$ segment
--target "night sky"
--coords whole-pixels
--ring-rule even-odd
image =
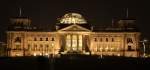
[[[130,9],[129,10],[129,18],[138,20],[137,21],[137,24],[139,27],[142,33],[142,37],[143,36],[147,38],[150,38],[150,33],[149,28],[150,30],[149,14],[150,9],[149,2],[143,1],[145,0],[140,1],[134,0],[0,0],[0,41],[3,41],[5,38],[5,32],[9,24],[9,19],[15,17],[19,16],[19,7],[22,7],[22,16],[26,17],[30,17],[32,20],[32,24],[44,27],[49,28],[53,27],[57,21],[57,18],[59,18],[65,14],[65,13],[72,12],[76,12],[82,14],[89,24],[97,25],[101,26],[106,25],[111,25],[112,19],[112,18],[116,19],[120,19],[125,18],[126,14],[126,8]]]

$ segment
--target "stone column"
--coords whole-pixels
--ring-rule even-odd
[[[79,51],[79,33],[77,36],[77,51]]]

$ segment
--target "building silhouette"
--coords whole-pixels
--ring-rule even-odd
[[[59,23],[57,23],[56,22],[55,29],[45,30],[32,26],[32,22],[30,18],[24,17],[18,16],[20,17],[12,18],[10,20],[11,24],[8,29],[7,32],[7,40],[8,56],[14,56],[12,57],[19,56],[48,56],[52,54],[55,56],[55,55],[62,54],[74,54],[74,53],[90,55],[99,55],[118,56],[135,57],[139,57],[139,43],[140,33],[137,28],[135,22],[136,24],[136,19],[131,19],[125,18],[127,19],[122,19],[116,22],[116,25],[106,27],[96,26],[93,25],[87,22],[81,14],[75,13],[67,13],[59,19]]]

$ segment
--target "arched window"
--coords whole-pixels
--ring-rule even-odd
[[[133,43],[132,38],[127,38],[127,43]]]
[[[21,37],[16,37],[15,40],[15,42],[17,42],[21,43]]]

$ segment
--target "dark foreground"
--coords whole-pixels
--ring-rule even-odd
[[[93,57],[86,56],[82,57],[74,57],[76,56],[69,57],[65,57],[64,55],[64,57],[52,59],[53,58],[41,57],[14,57],[16,58],[8,57],[1,57],[0,60],[0,70],[145,70],[146,68],[150,68],[149,63],[150,65],[150,58],[133,58],[117,57],[107,57],[105,56],[104,58],[96,57],[93,56]]]

